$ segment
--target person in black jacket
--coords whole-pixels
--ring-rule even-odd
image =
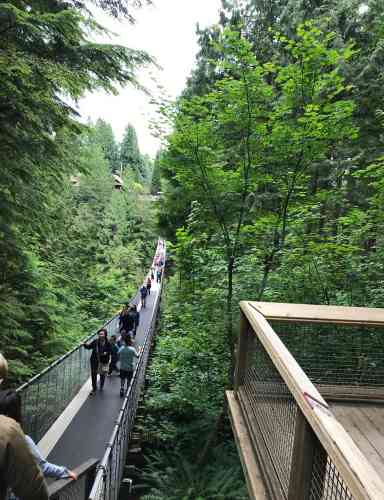
[[[132,309],[130,305],[128,304],[127,304],[120,314],[119,319],[119,327],[120,333],[121,335],[126,334],[128,334],[133,331],[134,327],[134,317],[132,313]]]
[[[138,310],[137,312],[137,307],[136,305],[132,305],[131,311],[132,309],[132,315],[134,323],[133,332],[133,337],[136,337],[137,329],[139,325],[140,319],[140,314]]]
[[[100,391],[102,391],[104,386],[105,377],[109,370],[109,364],[111,356],[111,346],[107,339],[107,330],[101,329],[98,333],[98,338],[94,340],[89,344],[85,343],[83,345],[86,349],[93,350],[90,359],[91,368],[92,388],[91,395],[95,394],[97,387],[97,374],[99,374],[100,380]]]

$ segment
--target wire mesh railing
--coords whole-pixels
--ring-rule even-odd
[[[270,323],[276,332],[310,379],[324,396],[328,398],[340,395],[352,397],[361,397],[365,395],[370,398],[375,397],[383,399],[384,379],[384,328],[375,326],[301,323],[291,323],[274,321]]]
[[[252,347],[252,352],[241,389],[242,399],[247,408],[247,417],[257,426],[254,430],[260,452],[267,463],[267,466],[273,473],[276,490],[288,496],[289,481],[295,431],[295,423],[297,411],[297,403],[259,340],[255,338]]]
[[[17,389],[21,396],[23,421],[23,428],[26,434],[30,435],[36,442],[40,440],[54,422],[72,400],[89,376],[89,355],[82,346],[83,342],[88,342],[95,337],[96,331],[82,341],[82,343],[58,359],[43,371]],[[108,335],[115,333],[120,316],[116,315],[102,326],[108,331]]]
[[[147,332],[139,359],[137,364],[128,390],[126,395],[110,440],[103,458],[99,466],[95,481],[88,500],[117,500],[120,486],[123,476],[125,461],[132,432],[137,409],[142,389],[144,385],[144,380],[157,320],[160,305],[162,285],[161,280],[159,291],[156,297],[149,328]]]
[[[266,488],[271,499],[302,500],[353,500],[382,498],[384,484],[373,468],[350,438],[312,383],[314,381],[329,384],[352,385],[361,382],[379,387],[383,379],[372,377],[366,372],[362,372],[357,360],[362,353],[375,359],[374,346],[378,347],[382,342],[376,338],[369,350],[362,348],[361,331],[355,335],[361,339],[344,346],[347,351],[358,353],[345,370],[331,372],[326,357],[327,348],[324,335],[331,335],[332,329],[319,328],[323,335],[320,340],[315,340],[306,325],[293,326],[282,323],[277,325],[279,337],[251,302],[240,305],[243,311],[235,377],[235,391],[253,448],[260,466]],[[332,345],[337,355],[342,356],[340,336]],[[310,372],[310,380],[296,361],[296,356],[304,368]],[[347,336],[347,327],[338,325],[338,331]],[[310,351],[315,348],[315,355]]]

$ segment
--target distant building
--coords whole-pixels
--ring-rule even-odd
[[[112,174],[112,176],[114,180],[114,185],[115,189],[120,191],[124,189],[124,182],[120,175],[116,172]]]
[[[116,172],[115,171],[112,175],[114,183],[114,188],[119,191],[122,191],[124,188],[124,182],[120,174]],[[71,175],[70,177],[70,181],[73,186],[78,187],[80,186],[81,180],[81,175],[79,174],[77,175]]]
[[[70,177],[70,181],[73,186],[79,187],[80,185],[80,175],[71,175]]]

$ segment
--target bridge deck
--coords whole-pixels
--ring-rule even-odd
[[[113,430],[114,425],[123,401],[119,396],[120,384],[120,377],[116,373],[106,379],[103,392],[99,391],[93,396],[86,399],[48,456],[48,460],[54,463],[75,468],[91,457],[101,459],[104,454],[106,447]],[[153,305],[158,292],[158,286],[153,280],[151,293],[146,302],[146,308],[140,311],[140,322],[136,337],[136,347],[142,345],[147,331],[150,325],[154,310]],[[88,384],[90,393],[91,383],[89,379]]]
[[[350,403],[332,403],[331,406],[336,418],[339,420],[371,464],[381,477],[384,477],[384,436],[383,432],[384,426],[384,404],[360,403]]]

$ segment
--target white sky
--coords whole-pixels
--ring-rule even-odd
[[[117,35],[111,40],[106,38],[105,43],[116,43],[138,49],[145,50],[156,59],[162,70],[152,68],[151,73],[172,99],[178,96],[182,90],[194,64],[197,50],[196,23],[204,27],[218,22],[218,12],[221,4],[220,0],[153,0],[154,5],[145,7],[135,12],[136,24],[131,26],[127,21],[116,21],[102,13],[97,15],[98,22]],[[150,103],[150,97],[131,87],[125,87],[117,97],[101,93],[94,93],[83,98],[79,103],[78,109],[85,121],[89,116],[94,122],[100,117],[111,124],[117,139],[121,140],[126,125],[130,123],[136,128],[141,152],[150,154],[152,158],[160,145],[159,139],[152,137],[147,120],[154,116],[155,108]],[[139,73],[139,79],[145,86],[155,88],[148,71]]]

